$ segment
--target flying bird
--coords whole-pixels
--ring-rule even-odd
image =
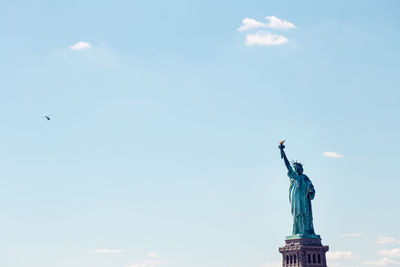
[[[47,121],[51,120],[51,118],[47,116],[44,116],[44,117]]]

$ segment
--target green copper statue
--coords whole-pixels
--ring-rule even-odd
[[[288,170],[288,175],[290,179],[289,198],[291,206],[291,213],[293,217],[293,227],[292,236],[288,236],[287,239],[304,238],[319,238],[319,236],[314,233],[313,221],[311,201],[315,195],[315,190],[311,181],[303,172],[303,165],[299,162],[292,162],[293,168],[288,160],[284,151],[285,146],[283,145],[285,141],[281,141],[279,147],[282,158]]]

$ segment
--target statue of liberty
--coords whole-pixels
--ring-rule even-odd
[[[319,236],[314,233],[313,221],[311,201],[315,195],[315,190],[313,185],[309,178],[303,173],[303,166],[300,162],[292,161],[293,167],[291,165],[288,160],[284,151],[285,146],[282,144],[286,141],[281,141],[279,147],[282,158],[288,170],[288,175],[290,179],[289,198],[291,206],[291,213],[293,217],[293,225],[292,236],[287,237],[288,239],[301,238],[319,238]]]

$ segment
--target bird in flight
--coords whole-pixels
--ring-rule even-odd
[[[46,116],[43,117],[48,121],[51,120],[50,117]]]

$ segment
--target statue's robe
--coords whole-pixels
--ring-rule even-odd
[[[313,186],[310,180],[307,176],[303,174],[299,175],[293,170],[289,170],[288,175],[290,179],[289,198],[291,206],[291,213],[293,217],[293,235],[301,234],[306,235],[315,235],[314,231],[313,222],[311,202],[315,195],[315,191]]]

